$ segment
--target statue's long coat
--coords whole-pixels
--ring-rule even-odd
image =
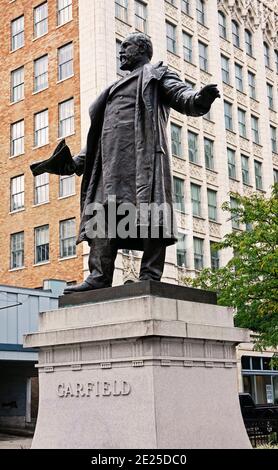
[[[197,93],[185,85],[178,76],[160,63],[156,65],[146,64],[143,68],[138,81],[139,90],[137,97],[135,119],[136,185],[136,207],[141,203],[156,203],[160,205],[167,202],[172,209],[173,198],[172,193],[172,179],[170,167],[170,157],[167,142],[167,123],[171,107],[182,114],[194,116],[202,116],[208,112],[210,108],[202,108],[195,104],[195,97]],[[81,189],[81,217],[80,230],[77,243],[87,240],[85,226],[90,217],[86,213],[89,204],[95,201],[96,190],[101,173],[101,140],[103,120],[106,104],[112,85],[105,89],[89,108],[91,124],[88,134],[86,147],[74,158],[75,166],[74,172],[79,175],[83,174]],[[173,232],[173,227],[168,227],[168,232],[172,236],[164,241],[168,245],[175,243],[176,239]],[[140,239],[132,245],[136,250],[141,248]],[[123,242],[120,247],[125,247]],[[161,220],[161,224],[166,222]]]

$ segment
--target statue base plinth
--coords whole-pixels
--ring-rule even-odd
[[[242,420],[238,397],[235,346],[240,342],[249,342],[248,331],[234,328],[232,313],[229,309],[214,305],[215,297],[211,294],[181,287],[148,281],[141,283],[84,294],[86,303],[77,306],[83,294],[72,294],[61,298],[60,303],[64,308],[40,314],[38,333],[25,335],[25,346],[39,348],[39,381],[40,391],[39,412],[32,448],[89,449],[140,449],[184,448],[188,449],[215,448],[251,448]]]

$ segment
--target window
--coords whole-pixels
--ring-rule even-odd
[[[218,14],[218,19],[219,31],[220,37],[224,38],[225,40],[227,37],[226,19],[226,18],[223,12],[219,11]]]
[[[120,41],[116,40],[116,60],[117,74],[119,78],[123,77],[125,75],[123,71],[122,71],[120,67],[121,67],[120,55],[121,43]]]
[[[226,57],[222,55],[221,56],[221,62],[222,80],[223,82],[229,84],[230,82],[229,64],[229,59]]]
[[[183,33],[183,56],[185,61],[192,63],[192,51],[193,53],[192,46],[192,36],[184,32]]]
[[[186,235],[182,233],[179,233],[178,235],[177,250],[177,266],[184,268],[187,266],[186,239]]]
[[[35,180],[35,204],[42,204],[48,202],[49,202],[49,175],[48,173],[44,173],[44,174],[36,176],[34,182]]]
[[[176,177],[174,177],[174,193],[175,209],[179,211],[184,213],[185,212],[184,193],[184,180]]]
[[[278,184],[278,170],[276,169],[274,169],[273,172],[273,177],[275,185],[277,182]]]
[[[49,259],[49,225],[45,225],[37,228],[35,228],[35,264],[43,263],[48,261]]]
[[[168,22],[166,22],[166,29],[167,45],[167,49],[169,52],[176,53],[176,27],[170,23]]]
[[[233,130],[233,126],[232,111],[232,105],[226,101],[224,101],[224,108],[225,126],[226,130]]]
[[[273,86],[271,84],[267,83],[267,90],[268,104],[269,108],[273,110]]]
[[[248,79],[249,95],[251,98],[256,99],[256,85],[255,76],[252,72],[248,71]]]
[[[63,80],[72,76],[73,74],[73,46],[72,42],[69,43],[63,46],[58,49],[58,81]]]
[[[172,154],[179,157],[182,157],[181,138],[181,127],[171,123],[171,138],[172,150]]]
[[[235,75],[236,89],[241,92],[243,92],[243,68],[239,64],[235,64]]]
[[[34,9],[34,38],[37,38],[47,33],[48,31],[48,6],[47,2],[45,2],[35,8]]]
[[[44,145],[48,144],[49,140],[48,131],[48,110],[45,110],[35,114],[35,134],[34,143],[35,147],[40,147]]]
[[[214,170],[214,162],[213,141],[210,140],[206,138],[204,138],[204,146],[205,160],[205,164],[207,169]]]
[[[24,46],[24,15],[23,15],[11,21],[11,50],[13,51],[23,46]]]
[[[197,22],[203,25],[205,25],[205,7],[204,0],[197,0],[196,3],[196,12]]]
[[[256,189],[261,190],[263,189],[262,178],[262,163],[259,162],[255,160],[254,163],[255,175]]]
[[[274,51],[275,57],[275,61],[276,69],[276,73],[278,73],[278,50],[276,50]]]
[[[60,176],[59,193],[59,197],[66,197],[75,194],[75,176],[73,175],[67,176],[69,175],[64,175],[66,176]]]
[[[210,221],[212,221],[216,222],[217,220],[217,192],[213,190],[209,189],[207,190],[208,204],[208,217]]]
[[[128,0],[115,0],[115,17],[127,23],[128,19]]]
[[[201,217],[201,187],[198,185],[191,183],[191,196],[192,208],[193,216]]]
[[[48,87],[48,55],[44,55],[44,56],[39,58],[34,61],[34,92],[38,92]]]
[[[232,227],[234,229],[239,229],[240,227],[240,225],[239,220],[237,215],[233,213],[231,213],[231,217]],[[238,209],[238,204],[237,200],[233,197],[230,197],[230,207],[233,211],[233,209]]]
[[[59,138],[74,134],[74,99],[72,98],[59,104]]]
[[[249,178],[249,159],[247,156],[243,155],[241,155],[241,161],[242,175],[242,179],[243,183],[248,185],[250,181]]]
[[[22,120],[15,123],[11,124],[11,156],[16,156],[24,153],[24,120]]]
[[[239,135],[242,137],[246,138],[246,112],[243,110],[239,108],[238,109],[238,119]]]
[[[210,246],[211,264],[211,269],[214,271],[219,269],[220,265],[220,258],[219,251],[217,250],[215,242],[210,242]]]
[[[19,210],[24,208],[24,175],[20,175],[11,179],[11,195],[10,208],[11,212]]]
[[[58,26],[62,25],[66,23],[72,19],[72,0],[58,0],[57,11],[57,24]]]
[[[139,1],[135,0],[135,25],[136,29],[145,33],[147,33],[147,6],[143,3]]]
[[[11,235],[11,260],[10,265],[11,269],[15,269],[20,268],[24,266],[24,232],[20,232]]]
[[[249,30],[245,30],[245,41],[246,53],[251,56],[253,56],[253,44],[252,35]]]
[[[189,157],[189,161],[193,163],[197,163],[198,161],[198,135],[190,131],[188,131],[188,147]]]
[[[251,116],[251,125],[252,135],[252,139],[254,143],[259,144],[259,122],[258,118],[252,115]]]
[[[194,249],[194,266],[197,271],[202,270],[204,266],[204,262],[203,258],[204,258],[203,254],[203,250],[204,240],[196,237],[193,237]]]
[[[232,20],[232,38],[233,44],[234,46],[239,48],[240,46],[240,38],[239,27],[238,23],[234,20]]]
[[[11,72],[11,102],[16,102],[22,100],[24,97],[24,67],[21,67]]]
[[[270,67],[270,56],[269,45],[265,42],[263,43],[264,53],[264,57],[265,65],[266,67]]]
[[[185,78],[184,82],[186,86],[193,89],[195,88],[196,84],[186,79]]]
[[[63,258],[71,257],[76,255],[76,223],[75,219],[71,219],[60,222],[60,257]]]
[[[234,179],[236,179],[236,166],[235,151],[231,149],[228,148],[227,150],[228,162],[228,172],[229,178]]]
[[[208,71],[208,46],[203,43],[199,41],[198,40],[199,52],[199,63],[200,69],[204,71]]]
[[[277,152],[277,132],[276,127],[272,126],[270,126],[271,138],[271,142],[272,152],[278,153]]]
[[[189,15],[190,15],[190,0],[181,0],[181,11],[186,14]]]

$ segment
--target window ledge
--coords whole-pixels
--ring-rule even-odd
[[[35,208],[33,207],[38,207],[43,206],[50,203],[50,201],[46,201],[41,203],[35,204],[33,204],[32,207]]]
[[[76,134],[75,130],[73,133],[67,135],[61,136],[57,138],[57,141],[59,141],[67,137],[68,137],[72,136]]]
[[[49,85],[47,86],[46,87],[41,89],[42,90],[34,91],[32,93],[32,95],[35,95],[48,89],[49,89]]]
[[[25,211],[25,207],[22,208],[17,210],[11,211],[10,210],[9,215],[12,215],[17,213],[24,212]]]
[[[235,178],[233,178],[229,176],[229,180],[239,183],[240,183],[240,180],[239,180]]]
[[[33,267],[38,267],[50,264],[50,261],[46,261],[44,262],[33,264]]]
[[[44,37],[48,34],[48,30],[47,32],[35,38],[32,38],[32,42],[39,40],[40,38]]]
[[[65,196],[60,196],[59,195],[58,200],[61,200],[66,199],[70,197],[75,196],[78,194],[76,192]]]
[[[11,159],[21,156],[25,154],[25,152],[15,155],[13,155],[9,156],[9,159]]]
[[[10,50],[9,53],[11,54],[17,51],[18,51],[18,50],[23,48],[25,44],[23,44],[23,45],[13,50]]]
[[[247,183],[243,182],[243,186],[249,187],[250,188],[254,188],[252,187],[254,186],[249,183]]]
[[[32,150],[36,150],[44,147],[50,145],[49,142],[48,143],[38,146],[32,147]]]
[[[73,22],[73,18],[71,18],[71,19],[63,23],[56,26],[56,29],[58,29],[67,24],[71,22],[72,20]]]
[[[9,272],[14,272],[21,271],[27,268],[25,266],[21,266],[23,267],[13,268],[9,269]]]
[[[199,168],[203,168],[204,167],[200,164],[195,162],[193,162],[189,160],[189,164],[192,165],[193,165]]]
[[[216,175],[220,174],[219,173],[219,172],[213,169],[205,167],[206,171],[208,171]]]
[[[220,223],[220,222],[208,219],[210,224],[211,223],[212,223],[220,227],[221,226],[223,225]]]
[[[20,102],[24,101],[25,97],[24,97],[20,99],[19,100],[10,102],[9,105],[10,106],[14,105]]]
[[[173,154],[172,153],[172,157],[176,158],[182,161],[186,162],[186,161],[184,157]]]
[[[57,80],[56,84],[62,83],[63,82],[73,77],[74,77],[74,73],[72,74],[71,75],[59,80]]]
[[[196,219],[204,221],[207,220],[201,216],[198,216],[193,214],[193,218]]]
[[[60,262],[70,260],[79,258],[76,256],[78,255],[75,255],[71,256],[62,258],[58,258],[58,262]]]

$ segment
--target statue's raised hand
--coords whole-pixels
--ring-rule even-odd
[[[195,98],[195,103],[203,107],[210,107],[216,98],[220,98],[220,93],[218,89],[216,84],[209,84],[205,86],[200,90]]]

